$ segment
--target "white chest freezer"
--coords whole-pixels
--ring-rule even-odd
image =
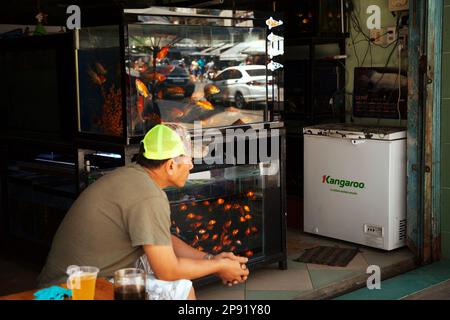
[[[401,128],[387,128],[338,124],[309,127],[304,129],[304,232],[311,233],[386,250],[392,250],[405,245],[406,233],[406,130]]]

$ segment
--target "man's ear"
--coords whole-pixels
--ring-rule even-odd
[[[168,175],[173,175],[173,171],[174,169],[175,163],[173,159],[168,160],[164,165],[165,169],[165,171],[166,171]]]

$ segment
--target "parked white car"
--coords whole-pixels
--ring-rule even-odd
[[[272,76],[266,76],[267,68],[263,65],[245,65],[226,68],[215,77],[210,84],[206,85],[204,89],[205,98],[212,103],[227,104],[233,104],[238,108],[244,108],[251,103],[266,102],[266,95],[269,100],[276,99],[277,93],[277,86],[272,83]],[[218,93],[213,86],[215,86],[219,89]]]

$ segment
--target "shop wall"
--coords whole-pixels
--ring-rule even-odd
[[[442,92],[441,126],[441,201],[442,223],[441,227],[442,235],[442,253],[444,258],[450,258],[450,165],[449,167],[450,161],[450,0],[444,0],[444,17],[443,22],[444,26],[443,35],[443,53]]]
[[[392,125],[399,125],[406,126],[406,121],[390,120],[383,120],[363,118],[352,118],[352,108],[353,102],[352,96],[354,84],[354,67],[385,67],[388,57],[392,50],[394,45],[386,49],[375,45],[371,45],[372,51],[371,55],[369,50],[366,56],[369,41],[361,41],[365,38],[356,32],[352,26],[351,31],[355,45],[353,45],[352,36],[347,41],[347,82],[346,87],[347,93],[347,122],[352,121],[356,123],[367,124]],[[363,31],[369,36],[369,31],[367,27],[367,20],[370,15],[366,13],[367,9],[370,5],[378,5],[381,9],[381,26],[386,32],[388,27],[394,27],[396,24],[396,19],[389,10],[389,0],[352,0]],[[387,66],[390,67],[398,67],[398,51],[395,51]],[[407,50],[404,49],[402,59],[402,68],[407,68]],[[363,62],[365,55],[366,57],[364,63]],[[358,57],[360,63],[358,66]]]

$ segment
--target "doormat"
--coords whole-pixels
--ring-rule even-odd
[[[351,249],[335,247],[318,246],[314,248],[305,250],[305,251],[298,259],[294,260],[295,262],[310,263],[315,264],[326,265],[336,267],[346,267],[354,258],[360,251],[357,249]]]

